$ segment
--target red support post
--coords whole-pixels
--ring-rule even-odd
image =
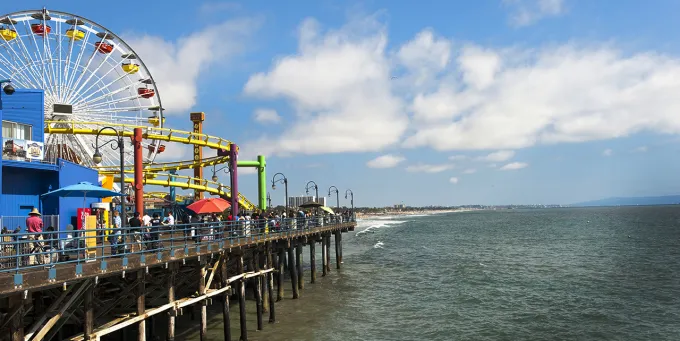
[[[143,160],[142,137],[143,133],[141,128],[135,128],[134,131],[133,143],[134,155],[134,182],[135,204],[135,210],[141,214],[143,214],[144,209],[143,188]]]

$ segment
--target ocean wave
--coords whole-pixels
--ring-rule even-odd
[[[401,220],[358,220],[356,229],[359,230],[355,235],[358,236],[362,234],[369,233],[373,233],[377,229],[388,227],[392,225],[396,225],[405,223],[407,221]]]
[[[372,247],[376,249],[380,248],[380,249],[384,248],[384,243],[380,241],[379,241]]]

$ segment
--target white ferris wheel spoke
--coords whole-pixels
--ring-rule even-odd
[[[45,117],[50,120],[64,121],[50,124],[55,127],[73,127],[89,129],[115,123],[146,126],[153,131],[155,125],[149,124],[149,115],[162,115],[161,104],[156,84],[144,64],[130,47],[118,37],[105,28],[91,21],[68,13],[52,11],[48,12],[25,11],[2,16],[3,28],[14,31],[16,35],[4,33],[0,41],[0,76],[11,80],[16,88],[42,89],[44,93]],[[45,134],[45,149],[50,158],[65,157],[89,166],[93,165],[92,157],[95,135],[67,134]],[[119,151],[112,149],[108,146],[101,148],[104,165],[117,165],[120,161]],[[152,162],[155,158],[160,141],[154,140],[143,140],[142,147],[149,150],[145,161]],[[125,139],[124,163],[132,163],[133,155],[129,139]],[[32,28],[31,24],[42,24],[50,27],[50,32],[44,27],[42,33],[38,31],[39,26]],[[127,63],[137,64],[137,68],[131,72],[122,66]],[[144,96],[140,89],[150,89],[149,96]],[[100,142],[114,138],[101,136]],[[73,34],[70,29],[79,31]]]

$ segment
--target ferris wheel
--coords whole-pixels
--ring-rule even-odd
[[[163,111],[157,87],[149,71],[136,53],[118,36],[95,22],[73,14],[43,9],[17,12],[0,17],[0,77],[10,79],[15,88],[44,90],[44,117],[53,126],[74,126],[78,128],[124,124],[114,127],[119,131],[130,130],[129,126],[163,127],[164,121]],[[91,167],[96,166],[92,158],[95,147],[95,135],[45,134],[45,158],[62,158]],[[120,163],[120,152],[109,148],[101,148],[102,166],[115,165]],[[159,141],[145,140],[143,144],[147,151],[145,157],[147,162],[152,162],[161,148]],[[125,164],[133,164],[132,148],[124,148],[126,152],[124,158]]]

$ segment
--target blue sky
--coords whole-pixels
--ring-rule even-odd
[[[204,111],[207,115],[205,133],[222,136],[240,144],[243,158],[254,159],[259,152],[268,156],[268,176],[281,171],[289,178],[290,195],[303,194],[306,181],[315,180],[326,194],[328,186],[354,190],[356,206],[379,206],[400,203],[419,205],[570,203],[613,196],[680,194],[678,150],[680,127],[680,47],[676,38],[679,1],[482,0],[478,1],[292,1],[204,2],[148,1],[141,4],[85,1],[51,2],[26,1],[4,4],[6,12],[49,6],[89,18],[122,35],[151,69],[168,115],[166,126],[190,130],[189,111]],[[256,177],[243,173],[240,188],[247,197],[256,198]],[[165,159],[189,158],[190,149],[176,145],[163,155]],[[275,204],[283,202],[283,190],[271,193]]]

